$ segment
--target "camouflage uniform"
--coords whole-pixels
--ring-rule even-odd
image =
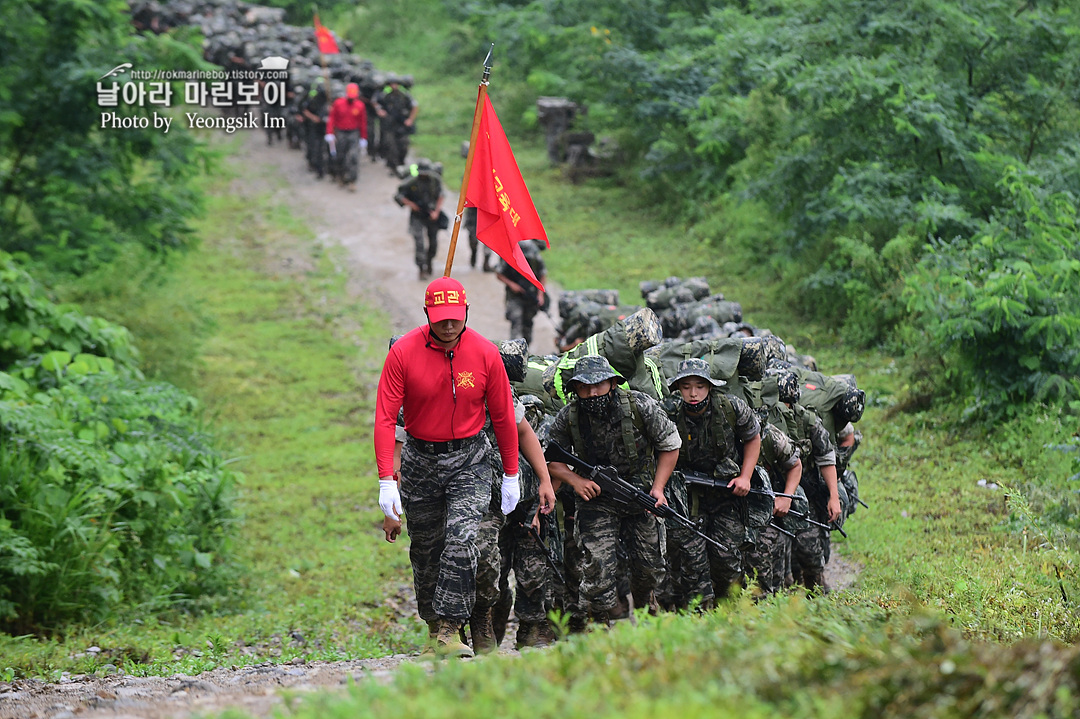
[[[405,124],[416,103],[412,96],[401,87],[395,88],[388,87],[373,97],[373,104],[387,113],[387,117],[381,118],[380,131],[381,150],[388,166],[392,169],[404,164],[409,145],[409,135],[414,131]]]
[[[801,483],[808,497],[810,518],[825,524],[829,522],[827,510],[828,491],[820,472],[820,466],[836,465],[836,451],[829,434],[816,414],[799,404],[793,404],[790,412],[785,419],[788,434],[799,447],[803,463],[803,472]],[[804,575],[819,576],[823,572],[829,554],[830,534],[828,530],[809,525],[797,531],[792,550],[792,562],[794,569]]]
[[[492,263],[492,250],[488,247],[479,242],[477,234],[477,208],[473,207],[466,207],[463,213],[462,222],[463,229],[468,233],[470,250],[470,266],[474,268],[476,267],[478,253],[481,247],[483,256],[482,269],[486,272],[493,270]]]
[[[686,608],[694,597],[699,597],[704,603],[713,600],[715,595],[711,578],[706,543],[699,535],[681,526],[665,524],[666,572],[664,581],[657,597],[665,607]],[[681,473],[675,472],[665,488],[665,495],[671,508],[686,517],[691,514],[688,491]]]
[[[484,430],[488,437],[491,448],[489,457],[492,473],[492,481],[490,502],[481,522],[477,542],[479,553],[477,576],[476,609],[483,610],[494,607],[500,596],[500,578],[501,568],[499,544],[499,536],[505,520],[501,510],[501,486],[503,471],[501,456],[496,447],[494,431],[489,417],[485,424]],[[520,423],[525,414],[525,408],[515,396],[515,423]],[[519,466],[523,472],[528,465],[522,457]],[[522,496],[518,506],[526,499]]]
[[[610,411],[602,418],[579,410],[577,398],[562,408],[556,416],[551,431],[551,441],[572,449],[576,454],[590,464],[614,467],[623,479],[644,489],[652,487],[656,466],[655,452],[677,450],[681,444],[677,430],[657,403],[646,395],[613,387],[609,393],[613,399]],[[617,568],[616,546],[623,529],[628,537],[632,587],[641,594],[654,592],[663,578],[664,561],[657,518],[652,514],[617,504],[603,493],[591,501],[575,500],[575,540],[581,551],[581,601],[595,613],[608,612],[617,606],[616,578]],[[635,594],[636,606],[649,606],[651,596]],[[630,451],[636,453],[636,461],[631,462]],[[582,368],[583,360],[579,360],[578,369]]]
[[[725,480],[733,479],[741,473],[744,444],[759,436],[760,427],[757,417],[744,401],[713,390],[710,394],[709,405],[703,415],[695,416],[685,411],[685,405],[679,398],[675,418],[683,444],[677,467]],[[755,533],[746,526],[746,500],[735,496],[730,490],[707,488],[699,493],[697,503],[705,518],[705,532],[728,548],[726,552],[708,545],[708,557],[713,590],[717,597],[727,596],[733,583],[744,581],[744,554],[756,540]],[[729,419],[725,401],[729,403],[734,422]]]
[[[410,539],[410,559],[414,572],[414,585],[420,617],[431,624],[441,617],[463,622],[471,615],[474,603],[479,552],[477,542],[482,516],[491,496],[492,481],[490,460],[491,446],[486,434],[481,432],[457,450],[443,454],[426,454],[427,443],[407,437],[402,449],[401,464],[401,493]]]
[[[329,111],[328,99],[323,88],[319,86],[309,92],[309,97],[301,103],[301,111],[310,113],[318,117],[318,121],[312,120],[305,115],[304,125],[307,131],[306,142],[306,155],[309,169],[315,172],[320,180],[327,171],[326,161],[328,156],[328,150],[325,139],[326,129],[326,123]]]
[[[791,549],[791,539],[782,533],[774,526],[770,525],[760,531],[757,544],[748,554],[748,565],[757,575],[757,581],[762,590],[768,593],[774,593],[785,586]],[[765,423],[762,427],[762,440],[759,464],[768,472],[774,491],[785,492],[786,473],[799,463],[799,450],[779,428]],[[805,512],[805,501],[793,500],[791,509]],[[791,531],[792,527],[802,528],[795,523],[791,523],[784,527]]]
[[[444,193],[441,177],[435,171],[418,170],[416,174],[402,182],[398,187],[396,198],[405,198],[419,205],[423,212],[410,211],[409,224],[409,232],[415,243],[415,263],[422,273],[430,274],[432,270],[432,261],[437,252],[437,234],[439,229],[437,220],[430,219],[429,211],[434,208]]]
[[[506,318],[510,323],[510,338],[523,338],[531,345],[533,332],[533,322],[542,301],[539,289],[521,274],[514,269],[504,260],[499,264],[498,274],[519,285],[525,291],[519,294],[513,291],[508,285],[505,289]],[[520,244],[527,262],[538,280],[546,276],[546,266],[533,242]]]

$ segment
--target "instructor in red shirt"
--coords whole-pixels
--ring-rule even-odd
[[[360,98],[359,84],[349,83],[346,87],[346,96],[333,101],[327,123],[326,139],[336,151],[341,170],[341,182],[351,191],[355,191],[359,168],[359,152],[367,147],[367,113],[365,104]]]
[[[501,507],[504,515],[512,511],[519,501],[518,442],[510,384],[497,346],[466,325],[468,306],[464,287],[453,278],[443,277],[430,282],[424,298],[428,324],[412,330],[391,346],[378,385],[374,442],[380,482],[380,505],[387,517],[396,518],[405,510],[410,538],[410,554],[419,613],[435,637],[436,652],[467,657],[472,651],[458,638],[458,630],[471,615],[475,599],[478,551],[476,541],[481,518],[491,499],[490,445],[483,430],[486,412],[490,414],[504,469]],[[407,437],[401,452],[400,489],[393,470],[396,419],[402,406]]]

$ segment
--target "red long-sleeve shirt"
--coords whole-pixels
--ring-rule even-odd
[[[342,97],[335,100],[332,105],[327,122],[327,133],[334,133],[335,129],[345,131],[358,130],[362,139],[367,139],[367,113],[365,105],[362,100]]]
[[[429,341],[427,326],[421,326],[405,335],[392,346],[385,361],[377,391],[374,442],[379,477],[387,477],[393,474],[394,429],[399,409],[404,406],[405,429],[412,436],[425,441],[440,442],[473,436],[481,431],[485,422],[486,413],[490,413],[505,474],[518,473],[518,439],[510,384],[497,346],[476,332],[466,327],[452,353]]]

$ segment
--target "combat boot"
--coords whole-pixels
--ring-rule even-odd
[[[426,645],[421,652],[421,656],[431,656],[435,654],[435,649],[439,626],[438,620],[430,620],[426,622],[428,627],[428,640]]]
[[[550,622],[546,619],[538,623],[537,632],[537,647],[546,647],[555,643],[556,639],[554,630]]]
[[[473,648],[476,653],[488,653],[496,651],[498,648],[492,623],[492,613],[490,608],[481,611],[478,610],[471,616],[469,622],[472,640]]]
[[[831,590],[827,583],[823,572],[817,571],[811,572],[803,570],[803,581],[807,589],[811,592],[816,588],[820,588],[822,594],[828,594]]]
[[[526,647],[536,647],[538,639],[538,629],[536,623],[522,621],[519,625],[516,640],[516,648],[519,650]]]
[[[492,610],[492,625],[496,643],[500,646],[505,635],[511,609],[511,605],[500,600]]]
[[[587,630],[588,624],[588,618],[586,615],[578,614],[572,614],[568,623],[568,630],[570,634],[576,634],[583,633]]]
[[[461,625],[456,619],[438,618],[438,629],[434,646],[436,654],[446,657],[452,657],[469,658],[473,657],[473,651],[460,639],[459,632]]]

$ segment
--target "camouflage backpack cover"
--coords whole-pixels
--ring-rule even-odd
[[[666,394],[659,368],[652,360],[647,360],[643,353],[661,341],[662,335],[658,319],[651,309],[642,308],[603,331],[593,335],[561,356],[555,370],[550,370],[552,391],[564,405],[571,390],[568,384],[578,359],[590,355],[598,355],[606,358],[614,370],[627,379],[628,386],[659,400]]]

